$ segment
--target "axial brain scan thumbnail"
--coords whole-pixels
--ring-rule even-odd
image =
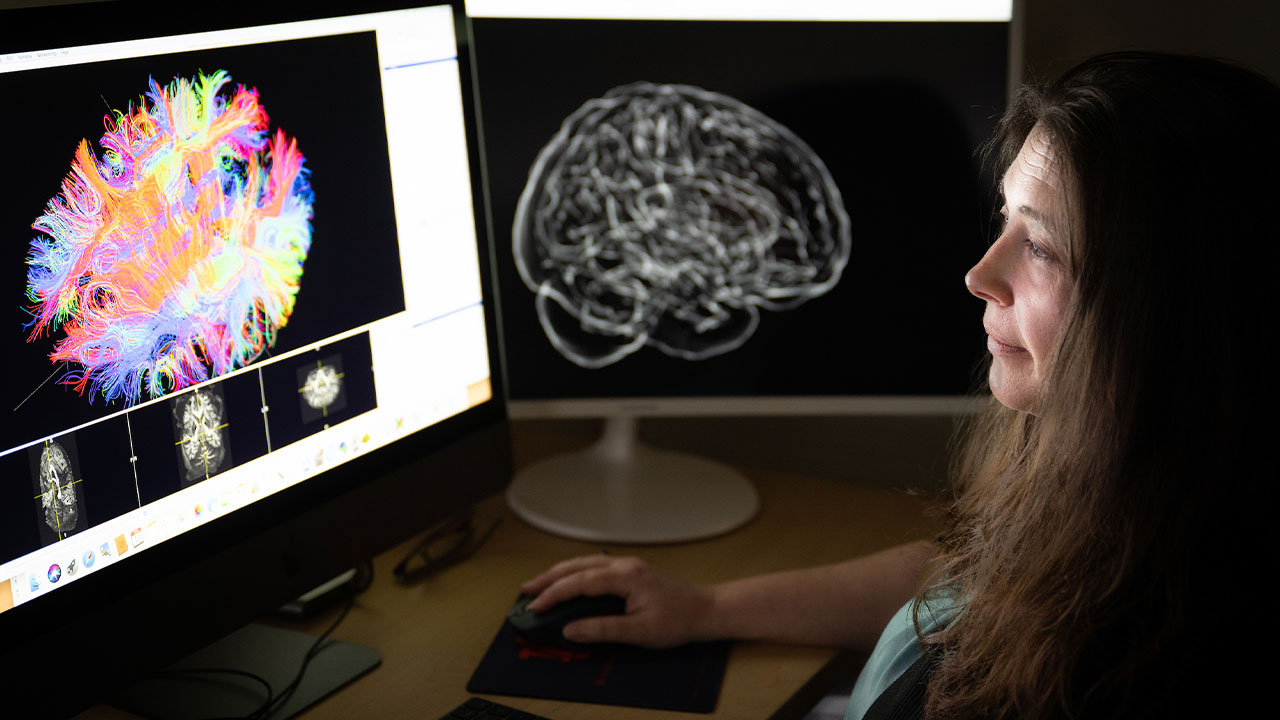
[[[184,482],[188,484],[206,479],[220,472],[227,460],[228,452],[226,412],[223,398],[215,389],[198,389],[172,399],[172,409],[179,453],[185,473]]]
[[[760,310],[786,311],[830,290],[839,280],[851,251],[850,222],[838,189],[822,160],[790,130],[734,98],[695,87],[641,82],[615,88],[575,110],[538,156],[518,204],[513,229],[513,253],[522,280],[533,293],[540,322],[554,348],[581,367],[598,368],[611,364],[647,345],[677,358],[700,360],[737,349],[756,331]]]
[[[33,319],[29,342],[62,330],[48,359],[70,368],[61,380],[83,395],[86,391],[131,405],[199,383],[248,364],[275,344],[276,333],[290,318],[310,245],[313,195],[298,143],[278,127],[272,136],[257,90],[240,85],[229,88],[230,74],[222,70],[160,85],[153,78],[144,97],[124,111],[114,110],[106,117],[100,155],[82,138],[61,189],[31,227],[41,233],[30,242],[26,293]]]

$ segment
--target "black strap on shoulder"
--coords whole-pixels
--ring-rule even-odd
[[[924,712],[925,692],[930,678],[940,658],[940,653],[936,646],[930,646],[925,648],[921,656],[898,677],[872,704],[864,715],[862,720],[922,720]]]

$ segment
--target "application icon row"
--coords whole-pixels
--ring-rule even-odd
[[[65,580],[69,580],[84,571],[88,571],[98,565],[100,560],[106,563],[109,558],[121,556],[145,543],[143,531],[139,526],[127,535],[119,534],[115,538],[104,541],[97,546],[84,549],[80,555],[61,562],[54,562],[40,572],[31,572],[27,574],[29,591],[32,596],[43,590],[56,585]]]

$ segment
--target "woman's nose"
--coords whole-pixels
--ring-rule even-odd
[[[1012,305],[1013,297],[1007,276],[1006,259],[1009,244],[1007,236],[997,239],[980,260],[965,276],[965,284],[970,293],[985,301],[1005,305]]]

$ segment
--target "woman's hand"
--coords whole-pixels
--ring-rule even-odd
[[[537,596],[528,607],[535,612],[544,611],[565,600],[578,596],[618,595],[626,599],[626,615],[585,618],[565,625],[565,638],[579,642],[621,642],[652,648],[667,648],[691,642],[715,640],[753,640],[849,648],[864,653],[872,650],[886,622],[916,591],[921,570],[937,550],[931,541],[916,541],[832,565],[769,573],[707,585],[694,584],[654,568],[639,559],[596,555],[565,560],[521,586],[525,593]]]
[[[580,643],[619,642],[650,648],[669,648],[696,641],[715,639],[708,633],[706,625],[714,605],[714,595],[709,587],[693,584],[654,568],[635,557],[614,557],[602,554],[574,558],[559,563],[540,575],[522,584],[521,591],[537,596],[528,606],[535,612],[545,611],[558,603],[580,595],[594,596],[612,594],[626,599],[626,615],[584,618],[567,624],[564,629],[566,639]]]

